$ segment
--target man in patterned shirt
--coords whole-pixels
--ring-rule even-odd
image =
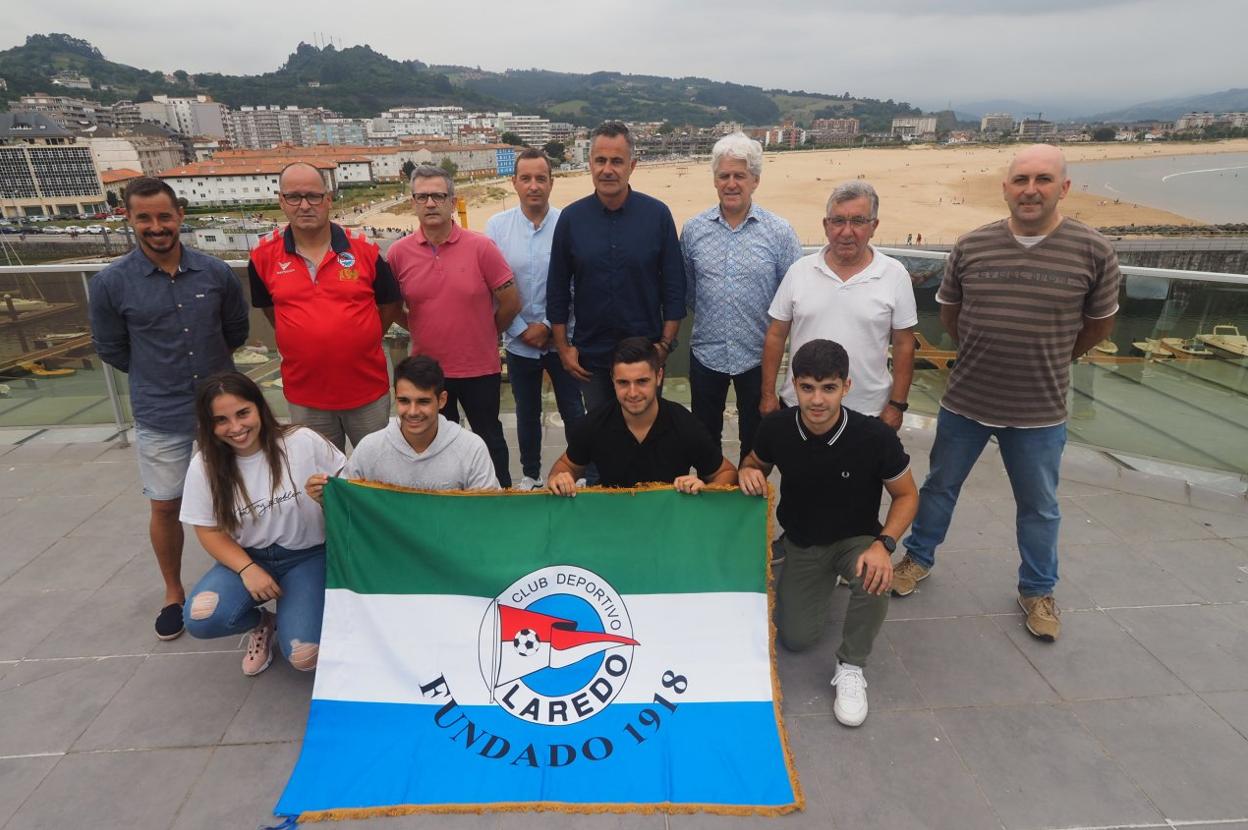
[[[1006,174],[1002,188],[1011,216],[963,235],[952,250],[938,295],[942,322],[958,346],[958,358],[941,405],[929,469],[911,534],[902,542],[908,551],[894,571],[893,593],[907,596],[933,567],[936,547],[943,542],[961,487],[991,435],[996,437],[1017,505],[1017,532],[1020,557],[1018,588],[1028,630],[1035,637],[1052,643],[1061,631],[1053,592],[1058,576],[1059,503],[1056,497],[1061,455],[1066,441],[1066,401],[1071,363],[1111,333],[1118,304],[1120,274],[1114,248],[1100,233],[1062,214],[1057,209],[1070,187],[1065,158],[1055,146],[1037,145],[1017,153]]]
[[[749,455],[760,418],[763,343],[769,322],[767,310],[787,269],[803,255],[800,242],[789,222],[753,203],[752,196],[760,181],[763,157],[761,144],[739,132],[721,138],[712,149],[712,173],[720,204],[692,217],[682,229],[681,240],[687,283],[687,307],[694,315],[691,343],[690,378],[692,412],[720,444],[727,391],[731,383],[736,393],[741,459]]]

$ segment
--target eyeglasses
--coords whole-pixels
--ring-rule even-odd
[[[825,217],[824,222],[836,228],[842,228],[850,224],[854,229],[860,229],[876,221],[872,218],[856,216],[854,217]]]
[[[320,205],[326,197],[326,193],[322,192],[318,193],[281,193],[282,200],[291,205],[298,205],[305,200],[308,204],[313,206]]]
[[[430,193],[413,193],[413,198],[416,203],[423,203],[432,200],[435,205],[441,205],[449,198],[449,194],[445,192],[432,192]]]

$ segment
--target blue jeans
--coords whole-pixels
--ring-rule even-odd
[[[759,411],[761,396],[761,366],[757,366],[742,373],[731,375],[707,368],[691,352],[689,374],[692,411],[722,449],[723,418],[729,384],[735,387],[738,415],[738,435],[740,442],[740,458],[744,459],[751,452],[754,436],[761,418]]]
[[[258,567],[264,568],[279,584],[283,594],[277,601],[276,639],[283,655],[290,661],[293,648],[300,644],[319,644],[325,595],[325,549],[324,544],[302,550],[290,550],[278,545],[246,549]],[[245,588],[241,577],[220,563],[216,563],[193,587],[184,609],[184,619],[187,631],[194,637],[205,639],[241,634],[256,627],[261,619],[259,605]],[[198,595],[207,592],[216,593],[217,602],[209,617],[197,619],[192,616]]]
[[[930,454],[930,469],[920,492],[920,505],[910,533],[902,542],[911,557],[925,567],[933,567],[936,547],[944,541],[962,485],[982,452],[990,436],[996,435],[1016,503],[1017,542],[1021,557],[1018,586],[1021,595],[1029,597],[1051,594],[1059,576],[1057,547],[1060,513],[1056,494],[1062,453],[1066,442],[1066,424],[1040,428],[989,427],[941,408],[938,415],[937,433]]]
[[[542,376],[544,371],[550,375],[555,395],[557,408],[564,423],[565,440],[570,427],[586,414],[582,399],[580,385],[564,368],[556,352],[548,352],[537,358],[520,356],[507,351],[505,355],[516,409],[518,444],[523,475],[536,480],[541,478],[541,454]]]

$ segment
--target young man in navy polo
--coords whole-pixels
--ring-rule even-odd
[[[739,479],[742,492],[763,497],[768,492],[767,475],[777,465],[781,474],[778,520],[786,533],[774,543],[786,556],[777,587],[777,624],[781,643],[792,652],[809,649],[823,638],[838,575],[847,581],[852,592],[832,684],[837,690],[834,714],[843,725],[858,726],[866,719],[868,707],[863,669],[887,613],[892,573],[891,554],[917,511],[918,495],[907,456],[896,433],[881,420],[841,406],[850,387],[848,355],[842,345],[818,338],[802,345],[791,361],[798,406],[769,414],[760,424],[752,451],[741,464]],[[883,489],[892,500],[883,526],[878,519]]]

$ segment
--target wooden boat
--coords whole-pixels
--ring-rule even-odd
[[[20,314],[37,311],[44,311],[53,307],[51,303],[41,299],[30,299],[6,294],[3,297],[3,303],[0,303],[0,310],[8,311],[11,307],[12,312]]]
[[[1132,344],[1133,347],[1143,353],[1146,359],[1157,360],[1164,360],[1171,359],[1175,356],[1164,347],[1160,339],[1146,338],[1142,341],[1134,341]]]
[[[1119,350],[1117,345],[1111,339],[1105,339],[1093,347],[1093,350],[1105,354],[1112,355],[1117,354]]]
[[[1226,324],[1222,325],[1215,325],[1212,333],[1197,334],[1196,339],[1216,350],[1238,357],[1248,357],[1248,336],[1241,335],[1237,327],[1233,325]]]
[[[1185,340],[1181,338],[1162,338],[1162,346],[1177,357],[1192,358],[1204,358],[1213,356],[1212,351],[1207,348],[1204,343],[1196,339]]]
[[[73,375],[76,370],[69,368],[49,369],[40,361],[28,361],[17,364],[21,369],[36,377],[61,377]]]

